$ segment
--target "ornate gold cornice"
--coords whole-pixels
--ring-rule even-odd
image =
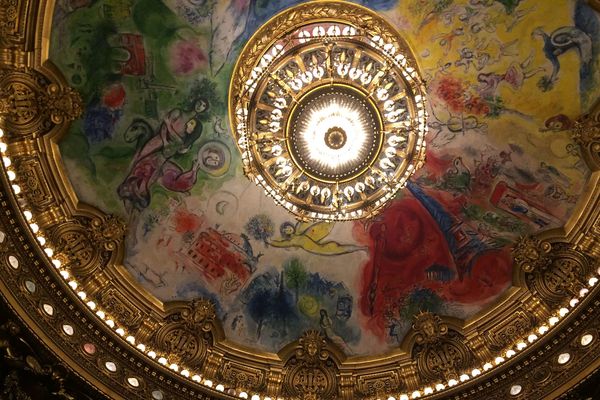
[[[261,393],[261,397],[371,399],[432,388],[440,381],[456,381],[456,385],[429,398],[479,398],[506,399],[513,384],[522,386],[519,398],[557,397],[576,381],[600,367],[600,299],[597,286],[590,284],[590,276],[598,273],[600,249],[600,195],[597,183],[600,166],[600,104],[579,119],[573,134],[593,175],[573,219],[563,228],[521,240],[515,248],[515,285],[493,308],[465,322],[429,314],[418,315],[406,340],[392,353],[376,358],[347,357],[317,332],[308,332],[275,355],[232,344],[226,339],[212,303],[200,298],[187,303],[161,303],[138,286],[122,267],[124,223],[88,205],[79,203],[63,172],[56,142],[83,110],[82,100],[51,64],[43,60],[47,51],[42,36],[48,33],[53,5],[29,0],[0,0],[0,125],[10,164],[1,172],[0,229],[5,235],[0,243],[0,290],[3,300],[18,314],[27,328],[71,369],[109,397],[127,399],[150,398],[159,390],[165,398],[239,398],[240,393]],[[557,360],[561,353],[569,353],[569,361],[560,365]],[[582,337],[589,332],[595,339],[584,347]],[[498,365],[486,372],[483,365],[497,361]]]
[[[38,11],[38,1],[33,2],[18,0],[0,0],[0,46],[4,49],[26,52],[32,50],[32,41],[36,27],[29,22],[35,19]]]
[[[6,68],[0,69],[0,116],[3,121],[4,130],[17,133],[20,137],[33,136],[40,136],[50,131],[54,126],[59,125],[66,121],[71,121],[82,115],[83,107],[80,95],[62,82],[56,82],[42,72],[25,66],[26,67]]]
[[[597,103],[590,113],[584,115],[575,122],[575,126],[573,130],[573,139],[580,147],[582,151],[582,156],[592,171],[596,171],[600,169],[600,107]]]
[[[566,243],[551,243],[534,238],[522,238],[515,247],[513,252],[516,266],[521,268],[523,275],[522,279],[532,294],[551,308],[555,308],[566,303],[571,299],[579,297],[581,290],[587,290],[588,280],[597,266],[597,260],[576,249],[576,246]]]

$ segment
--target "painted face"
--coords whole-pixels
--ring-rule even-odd
[[[191,134],[194,130],[195,129],[197,124],[196,120],[192,119],[186,123],[186,133]]]
[[[206,110],[207,108],[207,103],[203,100],[197,100],[194,105],[194,109],[196,113],[200,113]]]
[[[219,154],[211,151],[206,154],[204,161],[207,166],[218,167],[221,162],[221,158]]]
[[[283,228],[283,233],[286,235],[290,236],[294,233],[294,229],[293,227],[288,225]]]

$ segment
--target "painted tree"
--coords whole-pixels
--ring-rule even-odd
[[[260,342],[263,335],[263,330],[267,328],[275,330],[283,337],[287,336],[289,323],[297,323],[297,319],[296,312],[291,293],[284,286],[284,274],[277,274],[267,273],[256,278],[247,288],[244,296],[247,300],[245,301],[247,314],[256,324],[256,340]],[[264,340],[270,340],[269,337],[264,337]]]
[[[271,302],[272,302],[274,293],[267,288],[261,288],[261,290],[255,292],[247,306],[249,315],[257,324],[257,341],[260,341],[263,326],[271,314]]]
[[[308,280],[308,274],[302,262],[297,258],[292,258],[287,261],[284,266],[285,278],[286,286],[289,288],[294,290],[296,303],[299,298],[299,289],[305,286]]]
[[[400,317],[405,320],[412,321],[413,316],[422,311],[423,312],[427,311],[435,313],[439,313],[443,305],[443,300],[432,290],[428,288],[414,288],[405,299],[403,303],[403,306],[400,311]]]
[[[266,245],[268,240],[274,233],[274,225],[272,221],[268,215],[264,214],[259,214],[254,216],[248,221],[244,227],[245,230],[253,239],[263,241]]]

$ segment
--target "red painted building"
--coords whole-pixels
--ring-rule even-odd
[[[193,262],[203,273],[210,280],[218,280],[224,277],[229,270],[242,281],[244,282],[248,279],[250,272],[246,264],[246,255],[239,250],[239,246],[219,232],[212,228],[207,228],[209,230],[201,232],[188,250],[187,254]]]

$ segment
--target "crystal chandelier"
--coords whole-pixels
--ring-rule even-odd
[[[246,45],[235,66],[229,94],[230,121],[241,155],[245,175],[263,188],[266,194],[297,217],[304,220],[351,220],[373,216],[406,185],[407,180],[423,164],[425,156],[425,136],[427,131],[424,86],[409,48],[395,30],[379,16],[363,7],[343,2],[320,2],[305,4],[292,8],[273,18],[259,29]]]

